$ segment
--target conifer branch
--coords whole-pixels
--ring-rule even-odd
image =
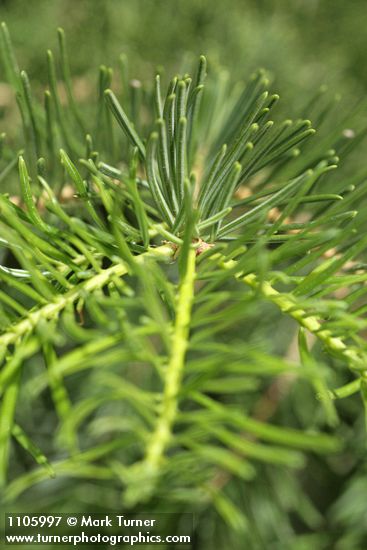
[[[58,318],[61,312],[71,304],[77,302],[79,298],[86,294],[89,294],[104,287],[115,277],[121,277],[129,272],[129,267],[125,262],[121,262],[101,271],[89,279],[85,282],[81,283],[71,290],[64,294],[57,295],[53,301],[41,307],[30,312],[26,318],[10,328],[7,332],[0,336],[0,350],[11,344],[15,343],[26,334],[32,332],[42,320],[49,321]],[[173,253],[172,248],[164,245],[158,248],[151,248],[146,252],[136,258],[137,263],[143,263],[145,258],[150,257],[154,257],[161,260],[167,260]]]
[[[163,457],[164,452],[169,443],[172,429],[177,411],[178,402],[177,401],[181,383],[185,361],[185,357],[188,345],[188,338],[192,305],[194,296],[195,266],[195,260],[196,254],[194,249],[191,249],[187,256],[187,265],[184,277],[180,284],[177,302],[177,307],[175,323],[173,330],[170,357],[165,374],[163,394],[159,417],[154,431],[147,447],[145,462],[148,468],[154,471],[159,465]]]
[[[259,291],[262,296],[273,303],[284,313],[296,320],[299,325],[305,328],[324,344],[330,353],[337,353],[344,358],[347,363],[352,370],[362,371],[366,369],[367,361],[367,354],[363,354],[362,350],[358,351],[346,345],[341,337],[334,336],[330,330],[322,328],[322,320],[318,317],[314,315],[309,315],[306,310],[299,308],[291,296],[277,291],[269,281],[259,281],[255,274],[251,273],[244,276],[241,273],[235,274],[235,278],[249,286],[253,289]],[[220,264],[224,269],[232,269],[236,267],[236,261],[223,258]],[[214,255],[211,259],[215,259]]]

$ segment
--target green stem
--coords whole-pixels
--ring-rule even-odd
[[[2,401],[0,419],[0,487],[4,487],[6,485],[11,434],[14,423],[14,418],[19,389],[20,371],[14,378],[8,387],[5,393]]]
[[[150,470],[156,470],[160,463],[171,438],[172,434],[172,429],[178,409],[178,396],[180,389],[188,343],[188,339],[192,305],[194,294],[195,268],[195,260],[196,254],[194,249],[190,249],[187,258],[187,268],[179,290],[176,319],[172,339],[171,351],[166,373],[162,404],[160,414],[156,426],[146,450],[146,456],[144,461]]]
[[[56,297],[55,300],[39,308],[34,310],[24,319],[17,324],[13,326],[11,330],[0,336],[0,351],[7,346],[16,342],[27,333],[31,333],[41,320],[48,320],[57,319],[60,314],[67,306],[76,302],[82,295],[89,294],[104,287],[114,276],[120,277],[128,273],[128,265],[124,263],[119,263],[105,269],[86,281],[78,285],[70,291]],[[167,259],[173,255],[173,248],[165,245],[157,248],[151,248],[146,252],[135,258],[136,263],[143,262],[148,257]]]
[[[326,329],[322,329],[321,319],[314,315],[309,315],[306,310],[296,307],[294,301],[287,295],[281,293],[274,289],[268,281],[259,281],[254,273],[244,276],[240,273],[234,275],[238,280],[246,284],[255,290],[259,291],[263,297],[275,304],[280,310],[295,319],[297,323],[305,328],[324,344],[325,347],[332,353],[338,353],[339,356],[343,357],[352,369],[363,370],[366,368],[366,363],[356,350],[349,348],[340,337],[333,336],[330,330]],[[232,269],[237,265],[235,260],[221,261],[221,266],[226,269]]]

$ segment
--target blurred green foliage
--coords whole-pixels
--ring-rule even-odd
[[[138,77],[146,77],[146,71],[157,65],[164,65],[168,71],[179,66],[187,54],[206,54],[211,62],[218,62],[226,66],[233,75],[237,70],[241,77],[259,66],[264,66],[276,75],[279,87],[292,97],[293,88],[310,90],[322,82],[357,95],[362,94],[367,85],[367,66],[363,63],[367,41],[365,30],[367,16],[365,0],[231,0],[216,2],[209,0],[131,0],[127,1],[113,0],[61,0],[29,2],[25,0],[2,0],[0,4],[1,18],[6,20],[14,40],[20,63],[29,73],[31,78],[42,78],[45,74],[46,64],[44,52],[50,47],[56,46],[56,28],[61,25],[66,32],[72,57],[72,74],[83,74],[101,63],[114,64],[120,52],[126,53]]]

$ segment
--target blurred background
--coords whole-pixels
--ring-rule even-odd
[[[47,48],[57,49],[56,27],[61,26],[66,30],[73,74],[78,76],[94,71],[102,63],[114,66],[120,53],[126,53],[136,78],[149,78],[154,68],[161,65],[170,71],[179,69],[186,56],[203,54],[208,56],[210,62],[225,65],[236,79],[246,77],[249,71],[262,66],[275,75],[277,89],[288,99],[296,100],[296,93],[305,94],[322,83],[328,85],[331,92],[340,92],[358,97],[364,94],[367,84],[367,66],[365,62],[367,9],[365,0],[225,0],[215,2],[208,0],[77,0],[38,0],[34,3],[23,0],[0,0],[1,18],[8,23],[20,64],[33,79],[45,79],[46,63],[45,53]]]

